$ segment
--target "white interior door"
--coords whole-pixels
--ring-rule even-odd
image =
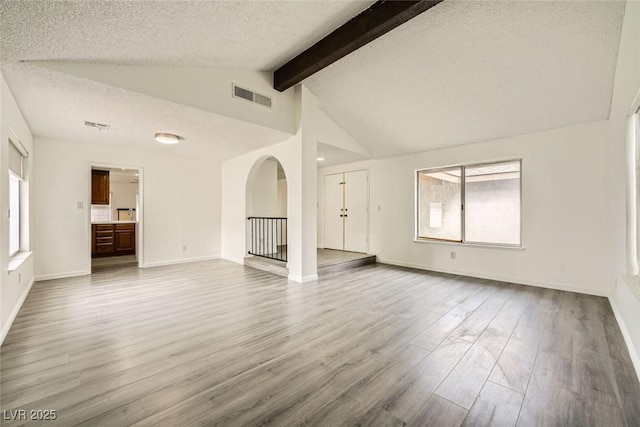
[[[350,172],[345,173],[344,186],[345,213],[344,232],[344,250],[349,251],[367,253],[367,231],[368,183],[366,170]]]
[[[325,248],[342,250],[344,249],[343,228],[344,219],[342,210],[344,197],[343,190],[344,174],[340,174],[326,175],[324,185],[324,222]]]

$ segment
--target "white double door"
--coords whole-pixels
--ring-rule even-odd
[[[355,171],[329,175],[325,175],[324,189],[325,248],[367,253],[368,175],[366,170]]]

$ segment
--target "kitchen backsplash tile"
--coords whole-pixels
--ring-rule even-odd
[[[111,214],[111,205],[91,205],[91,222],[104,221],[112,221]]]

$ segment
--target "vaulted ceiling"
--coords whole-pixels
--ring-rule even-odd
[[[486,140],[608,118],[625,2],[614,1],[505,1],[500,2],[447,0],[303,81],[318,98],[321,108],[376,158]],[[199,67],[272,71],[371,5],[373,1],[282,1],[122,2],[100,1],[61,2],[16,0],[0,2],[0,60],[6,78],[35,135],[92,143],[133,145],[140,149],[159,149],[147,137],[166,124],[191,137],[193,145],[170,148],[219,161],[287,138],[287,133],[178,103],[39,67],[31,61],[53,61],[152,66]],[[108,119],[118,132],[95,134],[82,127],[87,115]]]
[[[593,121],[608,119],[625,3],[612,1],[445,1],[309,78],[304,82],[318,98],[327,114],[378,157],[471,143]]]

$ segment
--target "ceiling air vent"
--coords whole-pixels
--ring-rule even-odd
[[[90,127],[96,128],[101,131],[104,130],[108,130],[110,127],[110,125],[93,122],[85,121],[85,126]]]
[[[234,85],[233,86],[233,97],[244,99],[252,102],[266,107],[270,109],[272,108],[272,98],[259,94],[247,89]]]

